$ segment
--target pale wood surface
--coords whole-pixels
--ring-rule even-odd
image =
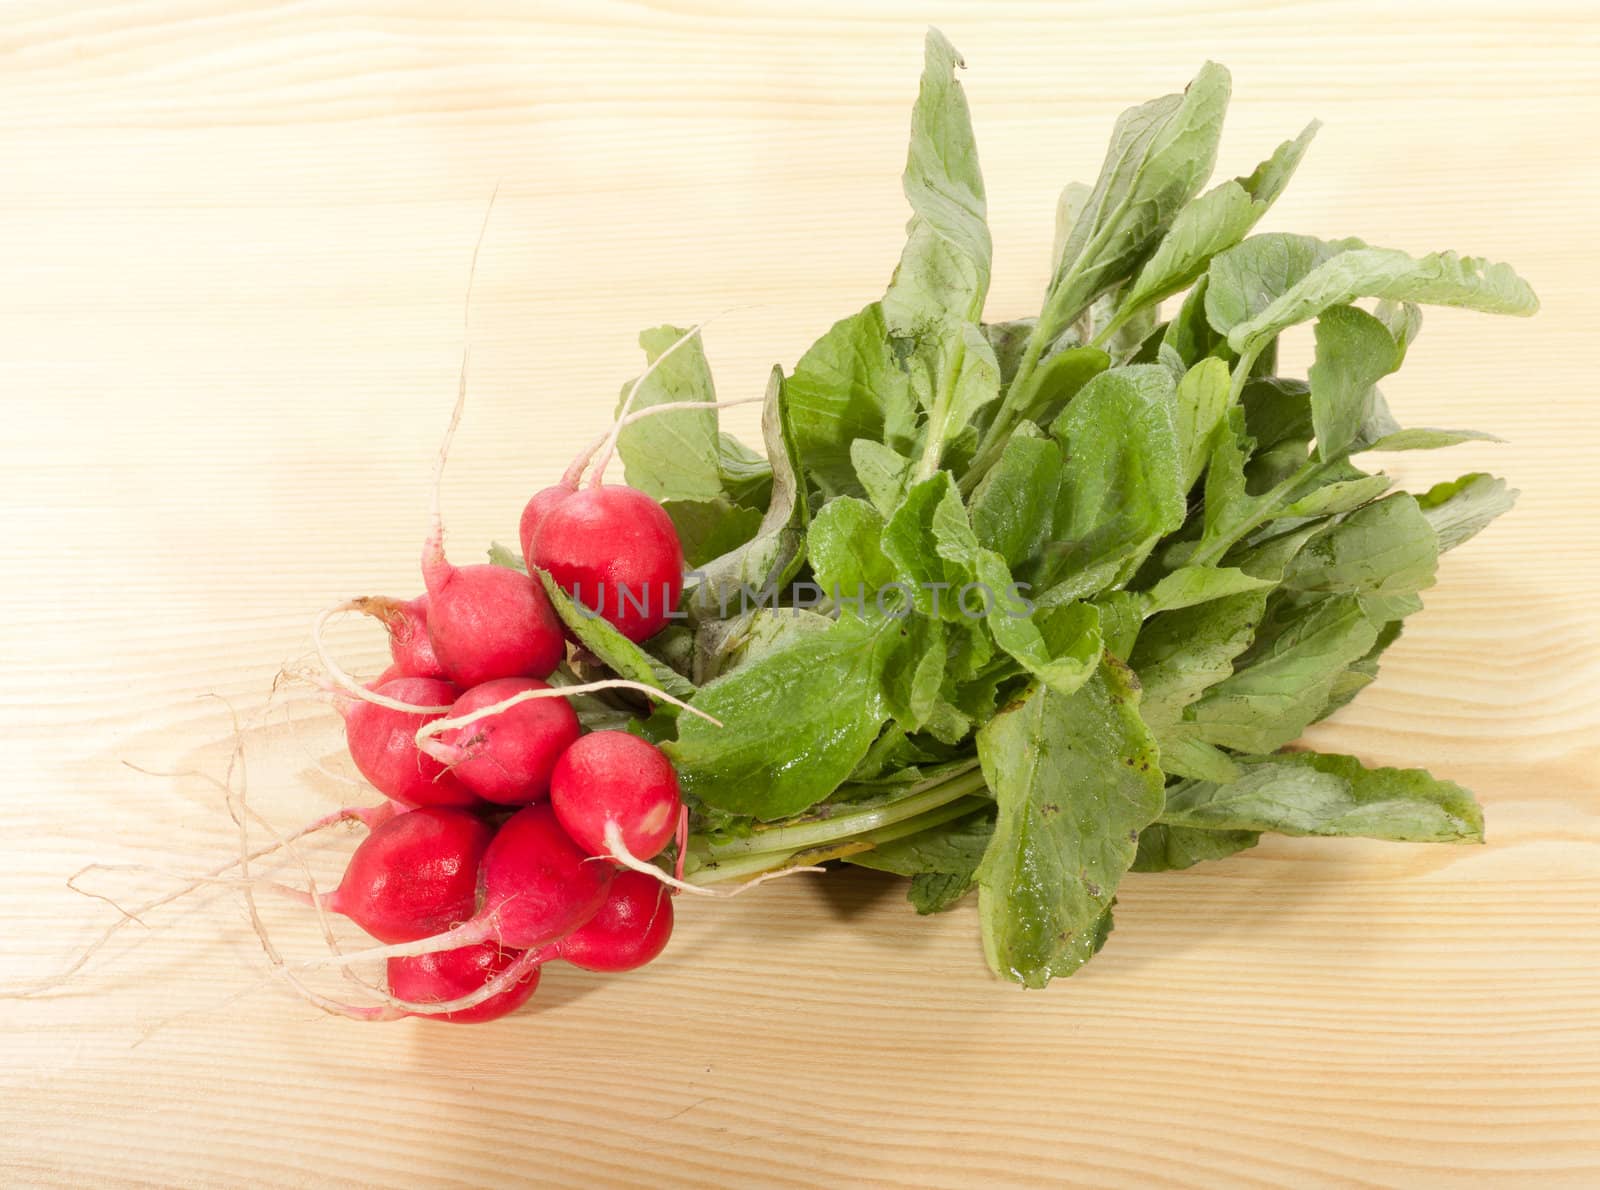
[[[998,245],[993,314],[1025,313],[1042,287],[1055,189],[1094,172],[1117,110],[1180,85],[1206,55],[1233,68],[1237,93],[1220,172],[1234,173],[1316,114],[1328,125],[1269,226],[1510,259],[1536,284],[1546,308],[1532,323],[1435,312],[1389,399],[1409,423],[1484,427],[1510,441],[1394,460],[1408,483],[1492,467],[1524,491],[1517,513],[1453,556],[1378,684],[1315,739],[1379,762],[1425,764],[1478,790],[1492,841],[1474,850],[1289,840],[1186,874],[1130,878],[1108,952],[1072,981],[1024,995],[985,974],[971,906],[922,922],[889,880],[862,873],[786,883],[731,905],[683,905],[673,950],[651,970],[612,981],[552,969],[531,1013],[497,1027],[365,1026],[326,1018],[260,982],[265,960],[226,891],[150,916],[53,999],[0,1003],[0,1182],[194,1185],[540,1183],[1188,1184],[1593,1185],[1600,1176],[1600,869],[1595,522],[1600,486],[1594,362],[1600,27],[1590,4],[815,4],[223,4],[155,0],[135,5],[8,4],[0,14],[0,327],[5,566],[0,602],[5,775],[0,781],[0,979],[55,971],[113,912],[66,890],[64,876],[93,859],[193,869],[224,856],[234,840],[216,790],[199,778],[141,776],[122,764],[221,772],[229,720],[210,692],[255,709],[318,606],[360,592],[414,589],[428,465],[454,389],[466,264],[488,195],[500,183],[472,314],[473,394],[445,491],[457,551],[512,533],[521,501],[599,428],[643,326],[737,307],[707,337],[725,395],[748,395],[828,324],[878,294],[899,248],[903,138],[925,21],[938,21],[965,52]],[[285,827],[358,793],[313,769],[338,743],[324,711],[297,695],[295,716],[251,737],[251,796]],[[114,874],[93,887],[127,899],[166,884]],[[339,639],[353,662],[374,663],[378,642],[355,627]],[[294,954],[316,953],[313,934],[285,931]]]

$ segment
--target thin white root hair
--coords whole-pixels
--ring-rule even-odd
[[[445,434],[437,453],[433,470],[430,510],[430,541],[435,541],[442,555],[443,531],[441,500],[442,479],[449,453],[464,410],[471,348],[471,320],[472,298],[479,258],[499,188],[497,183],[486,207],[470,262],[463,308],[463,347],[458,382],[458,392]]]
[[[442,1015],[469,1010],[521,983],[548,958],[546,951],[526,951],[502,972],[471,992],[447,1001],[414,1001],[403,999],[383,990],[366,985],[379,996],[382,1003],[377,1005],[354,1005],[337,1001],[310,990],[293,972],[286,970],[279,972],[286,981],[316,1006],[330,1013],[358,1020],[394,1020],[409,1016],[427,1016]]]
[[[462,715],[432,720],[418,729],[414,738],[418,748],[423,750],[432,738],[446,731],[467,726],[489,717],[501,714],[525,702],[543,698],[564,697],[598,692],[609,689],[629,689],[642,692],[652,699],[664,701],[697,715],[719,728],[723,726],[721,721],[681,700],[645,683],[624,679],[606,679],[593,682],[535,690],[521,691],[504,700]]]
[[[50,991],[68,982],[128,925],[133,922],[149,929],[144,917],[196,891],[240,866],[240,859],[233,858],[207,871],[199,880],[187,876],[185,886],[129,909],[107,896],[77,887],[75,882],[93,869],[122,870],[136,865],[89,865],[69,878],[68,886],[78,893],[109,904],[122,915],[82,949],[68,966],[60,972],[23,987],[0,994],[5,996],[28,997]],[[361,808],[337,811],[298,828],[286,838],[291,842],[345,821],[364,821]],[[190,770],[174,773],[162,773],[123,761],[129,767],[144,774],[163,776],[200,776],[215,782],[215,778]],[[280,850],[280,844],[274,843],[253,849],[248,858],[252,861],[267,857]]]
[[[495,924],[492,919],[482,918],[463,923],[439,934],[414,941],[379,946],[320,957],[297,964],[295,970],[308,971],[334,966],[343,966],[358,962],[373,961],[438,953],[479,943],[496,941]]]
[[[365,687],[339,665],[328,650],[324,637],[325,626],[335,616],[352,612],[362,611],[361,600],[352,600],[320,611],[313,622],[312,639],[319,661],[331,680],[342,690],[356,698],[389,709],[412,714],[436,714],[450,711],[450,705],[428,706],[411,704],[382,695]]]
[[[584,472],[596,454],[613,437],[629,426],[658,414],[689,411],[716,410],[764,402],[766,398],[762,396],[721,401],[683,401],[662,403],[629,413],[619,418],[612,429],[600,435],[576,457],[563,476],[562,484],[575,489],[581,481]]]
[[[611,859],[625,868],[647,875],[676,890],[702,896],[726,899],[737,896],[769,881],[803,873],[821,873],[826,869],[816,866],[795,866],[761,874],[730,889],[720,889],[693,884],[669,873],[652,864],[633,855],[626,845],[620,826],[614,822],[608,822],[604,835],[604,840]]]
[[[590,480],[591,485],[597,487],[602,486],[604,473],[615,451],[623,425],[632,410],[633,404],[645,382],[667,358],[703,331],[705,327],[737,307],[733,307],[695,325],[686,331],[650,363],[632,385],[619,411],[618,418],[605,440],[595,464],[595,471]]]

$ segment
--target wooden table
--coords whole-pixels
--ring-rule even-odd
[[[20,981],[56,970],[116,912],[63,886],[92,860],[191,871],[224,860],[237,838],[215,784],[230,750],[229,702],[248,720],[251,803],[282,827],[363,794],[320,769],[339,745],[329,714],[301,687],[257,715],[279,666],[303,659],[311,614],[350,594],[415,589],[429,468],[456,384],[466,266],[490,192],[499,185],[471,307],[471,398],[444,490],[458,554],[514,533],[520,503],[602,425],[643,326],[728,312],[706,336],[725,396],[751,395],[828,324],[879,293],[900,247],[903,139],[928,19],[965,50],[998,250],[992,314],[1036,308],[1058,186],[1093,174],[1117,110],[1181,85],[1206,55],[1233,68],[1237,92],[1219,175],[1236,173],[1315,114],[1328,125],[1268,226],[1512,260],[1539,288],[1546,310],[1532,323],[1437,311],[1388,397],[1408,423],[1484,427],[1509,440],[1393,459],[1408,485],[1491,467],[1523,490],[1516,514],[1452,556],[1378,684],[1313,740],[1382,763],[1420,763],[1477,789],[1491,832],[1482,849],[1278,839],[1222,865],[1128,880],[1109,950],[1078,978],[1026,995],[987,976],[971,907],[916,920],[892,881],[862,872],[791,881],[730,904],[684,904],[670,956],[628,979],[550,970],[534,1011],[497,1027],[369,1026],[327,1018],[283,993],[226,887],[148,915],[52,997],[0,1003],[0,1182],[76,1184],[855,1184],[1594,1185],[1600,1177],[1600,913],[1595,506],[1600,505],[1593,300],[1600,25],[1590,4],[1241,5],[849,4],[211,4],[156,0],[135,6],[12,3],[0,23],[0,330],[5,566],[0,602],[6,773],[0,784],[0,978]],[[165,876],[122,872],[93,876],[84,887],[129,903],[173,887]],[[356,624],[336,636],[351,665],[376,669],[380,641]],[[297,958],[321,945],[274,906],[276,937]],[[350,836],[313,851],[325,876]]]

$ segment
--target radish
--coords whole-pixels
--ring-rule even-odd
[[[544,569],[579,602],[595,611],[636,643],[662,630],[675,610],[682,590],[684,560],[680,541],[669,516],[658,502],[634,488],[603,486],[604,475],[623,428],[644,418],[671,412],[727,408],[765,399],[668,402],[633,411],[633,405],[646,380],[675,352],[700,334],[705,322],[688,329],[654,359],[631,386],[612,428],[576,457],[558,484],[537,492],[523,509],[519,536],[528,570]],[[587,491],[578,488],[592,459],[596,466]]]
[[[407,806],[449,805],[462,806],[475,804],[477,798],[435,759],[420,752],[415,740],[416,731],[441,718],[457,697],[456,687],[445,681],[428,678],[399,678],[381,684],[373,694],[385,702],[340,699],[339,709],[344,718],[349,751],[358,769],[380,793]]]
[[[386,597],[368,597],[352,601],[351,608],[380,620],[389,631],[391,657],[394,663],[390,671],[396,676],[443,678],[447,675],[435,652],[426,627],[428,597],[424,593],[409,601],[402,601]]]
[[[629,971],[647,964],[663,951],[671,935],[674,918],[671,895],[662,883],[639,872],[623,871],[613,879],[607,898],[595,916],[568,936],[553,945],[555,955],[585,970],[611,973]]]
[[[514,570],[489,564],[455,567],[446,560],[438,528],[425,543],[422,566],[428,593],[427,630],[440,663],[451,680],[465,689],[502,677],[547,677],[566,655],[563,627],[538,582]]]
[[[580,737],[579,718],[562,697],[525,701],[499,714],[420,742],[420,750],[446,765],[461,784],[486,801],[516,806],[540,800],[548,794],[551,774],[564,751]],[[532,678],[502,678],[473,687],[457,699],[449,712],[452,719],[495,704],[524,691],[553,689],[545,683]]]
[[[675,834],[682,802],[676,772],[663,752],[647,741],[623,731],[596,731],[582,737],[562,754],[551,780],[551,803],[559,822],[573,840],[592,855],[618,858],[624,855],[647,861],[660,853]]]
[[[530,567],[544,570],[578,602],[600,615],[633,642],[643,641],[663,629],[676,609],[683,585],[684,554],[670,517],[658,502],[636,489],[613,485],[587,488],[553,504],[533,535],[527,560]]]
[[[509,985],[475,1006],[461,1010],[424,1014],[450,1023],[484,1023],[512,1013],[531,998],[539,983],[540,967],[518,963],[520,952],[504,949],[491,941],[425,955],[391,958],[387,965],[387,983],[392,994],[404,1001],[425,1004],[450,1002],[487,986],[498,979],[505,984],[508,971],[514,976]]]
[[[502,825],[485,852],[479,868],[480,903],[477,913],[460,925],[434,936],[361,951],[327,956],[304,965],[310,968],[360,961],[429,954],[485,941],[520,950],[533,950],[566,936],[593,916],[604,903],[614,870],[608,862],[587,855],[564,833],[548,805],[535,804],[518,811]]]
[[[339,887],[319,898],[323,908],[343,914],[381,942],[404,942],[434,935],[470,918],[476,907],[479,867],[496,832],[491,826],[464,810],[447,807],[425,807],[398,815],[378,827],[354,850]]]
[[[445,675],[464,689],[502,677],[547,677],[565,657],[564,629],[538,581],[511,569],[486,563],[457,567],[446,559],[441,501],[443,473],[465,404],[468,353],[464,350],[457,398],[434,464],[429,531],[422,550],[421,567],[427,594],[427,632]]]
[[[529,500],[522,513],[519,525],[519,538],[524,559],[531,574],[533,567],[531,560],[533,538],[550,511],[576,492],[576,482],[569,483],[565,481],[539,491]]]

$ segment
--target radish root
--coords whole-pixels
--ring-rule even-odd
[[[600,435],[577,456],[564,474],[561,482],[565,486],[576,489],[582,481],[583,474],[595,456],[614,435],[619,435],[623,429],[640,421],[659,414],[685,411],[716,410],[765,402],[765,396],[721,401],[684,401],[663,403],[632,412],[618,418],[613,428]]]
[[[421,706],[390,698],[365,687],[340,666],[331,656],[323,636],[327,623],[335,616],[350,612],[366,612],[362,605],[368,601],[364,598],[349,601],[323,610],[315,618],[312,631],[313,644],[320,662],[330,679],[344,692],[358,699],[399,712],[415,714],[437,714],[449,711],[449,706]]]
[[[580,695],[611,689],[629,689],[642,692],[652,699],[664,701],[696,715],[721,728],[721,721],[688,703],[647,684],[626,679],[606,679],[594,682],[521,691],[504,700],[462,715],[432,720],[418,729],[415,735],[415,742],[418,749],[447,764],[458,758],[455,749],[435,742],[432,738],[446,731],[466,726],[505,712],[522,703],[536,699]]]
[[[727,899],[737,896],[769,881],[803,873],[820,873],[826,870],[818,866],[801,866],[787,867],[756,876],[730,889],[719,889],[694,884],[666,872],[654,865],[633,855],[626,845],[620,826],[615,821],[607,823],[604,838],[611,859],[623,867],[647,875],[676,890],[702,896]]]

